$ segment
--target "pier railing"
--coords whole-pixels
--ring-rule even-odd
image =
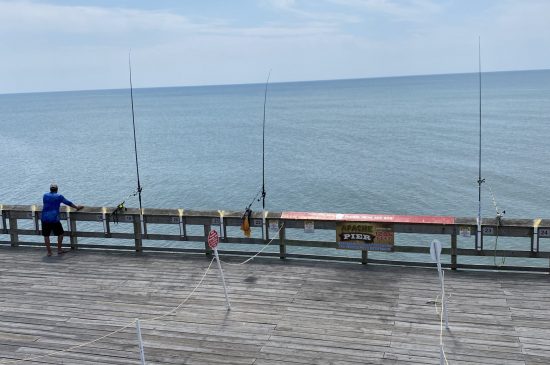
[[[272,246],[278,246],[278,252],[266,252],[261,255],[277,256],[283,259],[288,257],[348,261],[357,261],[359,258],[330,255],[287,253],[287,247],[294,246],[313,248],[337,248],[337,242],[328,240],[292,239],[287,238],[287,230],[302,230],[313,227],[317,230],[335,232],[338,222],[382,223],[390,226],[395,235],[417,234],[445,236],[449,238],[441,254],[450,256],[449,263],[443,265],[454,270],[459,268],[533,271],[550,272],[550,252],[541,250],[541,242],[550,239],[550,219],[511,219],[483,218],[481,239],[478,243],[476,218],[465,218],[426,216],[411,216],[284,212],[256,212],[251,215],[250,224],[253,232],[262,232],[262,237],[247,238],[236,228],[242,224],[242,212],[226,211],[199,211],[179,209],[145,209],[140,213],[139,209],[129,208],[113,215],[115,208],[87,207],[80,211],[70,209],[62,210],[61,217],[71,248],[118,249],[141,251],[172,251],[213,253],[207,243],[209,230],[214,229],[219,230],[222,243],[241,244],[264,244],[271,242]],[[3,205],[1,209],[0,232],[0,244],[14,246],[43,245],[38,241],[25,241],[24,237],[41,235],[41,206]],[[489,256],[545,259],[549,261],[544,267],[527,265],[513,266],[461,263],[458,257],[467,256]],[[484,238],[497,236],[502,237],[524,238],[520,249],[496,249],[484,247]],[[361,250],[360,260],[364,265],[368,262],[389,264],[425,266],[430,264],[426,262],[368,258],[368,250]],[[428,254],[430,245],[428,241],[420,246],[394,244],[391,252],[419,254]],[[156,225],[176,225],[178,233],[155,233],[147,228]],[[469,235],[472,241],[471,248],[459,247],[457,243],[459,235]],[[174,241],[171,247],[144,246],[143,241]],[[179,248],[177,242],[204,242],[204,248]],[[82,230],[83,222],[100,222],[96,226],[97,230]],[[222,245],[219,252],[231,254],[249,254],[239,250],[224,250]],[[116,240],[133,240],[133,246],[118,245]],[[94,243],[79,243],[79,238],[93,238]],[[116,232],[121,226],[129,227],[126,232]],[[20,221],[26,221],[25,228],[20,228]],[[2,235],[10,238],[2,240]]]

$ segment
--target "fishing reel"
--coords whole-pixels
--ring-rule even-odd
[[[127,211],[127,209],[124,204],[125,204],[125,201],[120,202],[115,209],[111,214],[114,223],[119,223],[119,219],[118,215],[119,213]]]
[[[503,218],[506,212],[504,209],[502,212],[498,212],[498,210],[496,216],[497,225],[501,226],[501,221]]]

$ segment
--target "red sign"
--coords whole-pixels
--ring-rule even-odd
[[[432,224],[454,224],[455,220],[454,217],[444,216],[412,216],[396,215],[374,214],[348,214],[326,213],[304,212],[282,212],[281,219],[310,220],[348,221],[363,222],[394,223],[409,223]]]
[[[216,230],[212,230],[209,232],[208,239],[208,244],[211,249],[216,248],[219,242],[219,238],[218,234]]]

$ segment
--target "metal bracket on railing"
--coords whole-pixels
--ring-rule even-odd
[[[38,221],[37,216],[36,205],[32,205],[31,217],[32,219],[34,232],[38,234],[39,230]]]
[[[180,238],[181,240],[185,239],[186,232],[185,227],[183,216],[184,212],[184,209],[178,209],[179,217]]]
[[[483,232],[482,223],[479,217],[477,219],[476,229],[475,244],[475,249],[478,253],[479,252],[483,251]]]
[[[225,237],[224,222],[224,217],[225,211],[222,210],[218,210],[219,215],[220,215],[219,222],[220,232],[219,237],[222,241]]]
[[[533,221],[533,232],[531,246],[531,252],[536,253],[540,252],[539,251],[539,228],[540,224],[543,220],[539,218]]]
[[[67,231],[70,235],[71,231],[71,228],[70,207],[66,206],[65,213],[66,217],[65,215],[67,226]]]
[[[7,232],[6,225],[6,219],[4,215],[3,206],[4,205],[0,205],[0,213],[1,217],[0,222],[0,232],[4,234],[8,233]]]
[[[144,214],[144,209],[142,209],[141,211],[140,209],[139,220],[140,220],[141,236],[142,238],[146,238],[147,236],[147,229]]]
[[[109,233],[108,221],[107,216],[107,211],[105,207],[103,207],[102,210],[102,215],[100,216],[99,217],[103,224],[104,233],[105,237],[108,237]]]

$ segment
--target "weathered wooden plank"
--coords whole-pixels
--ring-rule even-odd
[[[432,302],[438,294],[437,270],[389,266],[289,260],[271,258],[257,259],[245,265],[237,265],[245,258],[223,256],[224,268],[232,305],[232,311],[225,311],[225,299],[216,268],[212,267],[201,285],[177,313],[151,322],[146,319],[165,314],[179,305],[196,286],[210,263],[204,256],[167,253],[100,252],[82,249],[59,257],[45,258],[45,249],[0,247],[0,360],[19,359],[29,355],[42,355],[103,336],[140,317],[147,361],[152,364],[419,364],[438,364],[440,319]],[[451,331],[444,331],[445,348],[450,364],[550,364],[550,283],[545,275],[492,272],[446,271],[446,275]],[[134,327],[130,327],[97,343],[68,352],[27,362],[33,364],[134,364],[139,362]]]

